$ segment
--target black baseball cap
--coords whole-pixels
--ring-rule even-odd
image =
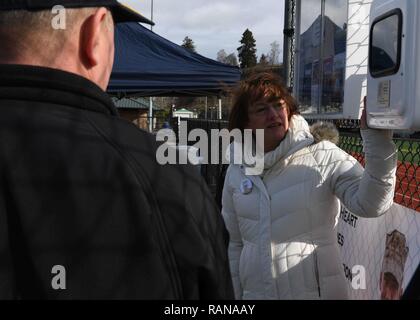
[[[0,11],[23,10],[34,11],[51,9],[57,5],[61,5],[66,8],[102,7],[108,7],[112,13],[116,23],[125,22],[140,22],[152,25],[154,25],[154,23],[129,7],[115,0],[0,0]]]

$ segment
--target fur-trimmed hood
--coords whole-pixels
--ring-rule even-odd
[[[326,140],[338,145],[339,141],[339,133],[336,127],[333,123],[324,121],[319,121],[310,126],[310,131],[314,139],[314,143],[318,143]]]

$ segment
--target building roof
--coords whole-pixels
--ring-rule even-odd
[[[135,109],[148,110],[150,105],[150,102],[148,98],[139,97],[137,98],[124,98],[120,99],[116,97],[111,97],[117,109]],[[160,111],[161,109],[155,106],[153,106],[153,110],[156,111]]]
[[[192,111],[188,110],[184,108],[180,109],[176,109],[178,110],[174,111],[174,113],[180,113],[178,112],[185,113],[195,113]]]

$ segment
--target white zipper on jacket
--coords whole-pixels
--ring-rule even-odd
[[[253,183],[260,191],[262,198],[267,206],[269,210],[268,219],[264,219],[264,221],[268,221],[268,227],[261,223],[260,224],[260,242],[259,246],[263,257],[261,261],[260,259],[262,274],[262,279],[265,284],[266,291],[265,295],[267,299],[276,299],[278,296],[277,287],[273,281],[271,273],[272,256],[271,237],[271,198],[265,185],[262,178],[259,176],[245,175],[245,171],[243,166],[241,166],[241,170],[244,175],[253,182]],[[263,208],[261,202],[259,206],[260,213],[265,211],[267,208]],[[270,268],[267,269],[263,266],[270,265]],[[261,218],[265,215],[260,215]],[[263,228],[266,227],[267,229]]]

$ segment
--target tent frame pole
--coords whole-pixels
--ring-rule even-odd
[[[153,97],[150,97],[149,104],[149,132],[152,133],[153,131]]]

